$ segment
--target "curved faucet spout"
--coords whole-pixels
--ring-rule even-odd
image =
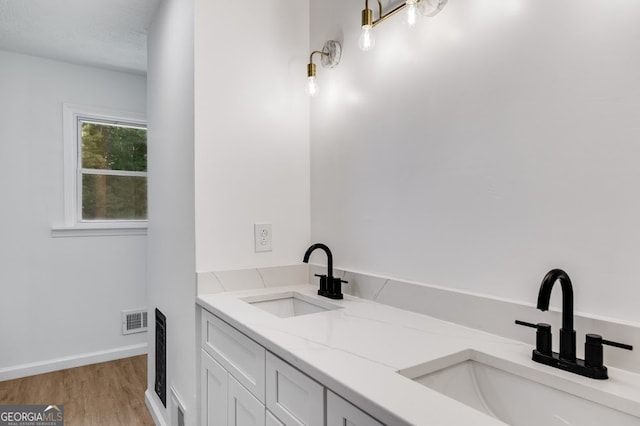
[[[553,269],[546,274],[541,283],[538,297],[537,308],[543,311],[548,311],[550,299],[552,289],[555,282],[559,280],[562,288],[562,327],[560,330],[560,358],[574,362],[576,358],[576,333],[573,327],[573,289],[571,281],[567,273],[560,269]]]
[[[315,243],[308,248],[304,255],[303,262],[308,263],[311,253],[317,249],[322,249],[326,254],[328,259],[327,263],[328,275],[327,274],[328,279],[333,279],[333,263],[332,254],[328,246],[322,243]]]
[[[568,330],[573,330],[573,289],[571,281],[567,273],[560,269],[553,269],[546,274],[541,283],[537,303],[537,309],[543,311],[547,311],[549,307],[551,292],[556,281],[560,280],[562,291],[562,328]]]

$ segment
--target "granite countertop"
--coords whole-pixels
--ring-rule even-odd
[[[535,381],[550,384],[559,389],[592,401],[597,401],[640,418],[640,376],[623,370],[609,368],[609,379],[604,381],[590,379],[535,363],[531,359],[532,346],[523,343],[422,315],[346,295],[343,300],[332,300],[317,296],[317,286],[306,285],[275,287],[198,296],[197,303],[269,350],[385,424],[392,425],[504,425],[497,420],[402,376],[397,372],[419,365],[440,365],[450,357],[462,360],[471,358]],[[286,318],[279,317],[246,303],[243,298],[292,291],[335,305],[340,309]]]

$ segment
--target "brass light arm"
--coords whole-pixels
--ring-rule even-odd
[[[378,19],[372,19],[372,14],[369,8],[369,0],[365,0],[365,8],[362,12],[362,25],[369,25],[373,27],[407,7],[407,3],[403,2],[395,8],[385,14],[383,12],[383,8],[381,0],[377,0],[379,8],[379,15]],[[416,0],[415,3],[419,3],[421,0]]]
[[[380,0],[378,0],[379,5],[380,9],[380,15],[378,19],[373,21],[372,24],[373,27],[382,22],[388,18],[394,15],[405,8],[406,8],[407,4],[404,2],[392,10],[383,15],[382,12],[382,6]]]
[[[358,40],[358,44],[361,50],[366,51],[371,50],[375,45],[375,40],[372,29],[375,26],[403,10],[407,11],[406,23],[410,28],[415,25],[418,13],[428,17],[432,17],[439,13],[449,0],[391,0],[397,5],[391,10],[384,14],[382,0],[376,0],[378,4],[378,18],[374,20],[374,13],[369,7],[369,0],[365,0],[365,7],[362,11],[361,16],[361,25],[362,31]]]
[[[316,51],[318,50],[311,52],[310,57],[309,63],[312,63],[313,61],[313,55],[316,54],[324,55],[329,56],[329,53],[321,51]]]
[[[307,77],[315,77],[316,75],[316,66],[313,62],[313,55],[316,54],[324,55],[329,56],[329,53],[321,51],[312,51],[309,58],[309,62],[307,65]]]
[[[407,7],[407,3],[402,3],[401,5],[392,10],[388,12],[384,15],[380,14],[380,17],[374,21],[373,22],[372,26],[374,26],[374,27],[386,19],[391,17],[406,7]],[[382,11],[382,5],[380,10]]]

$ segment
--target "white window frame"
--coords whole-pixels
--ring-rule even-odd
[[[79,133],[79,119],[84,120],[138,125],[146,127],[146,117],[142,113],[118,111],[95,107],[64,103],[63,108],[64,168],[64,224],[60,226],[52,226],[52,237],[125,235],[146,235],[148,220],[83,220],[81,213],[81,177],[82,171],[79,158],[81,153]]]

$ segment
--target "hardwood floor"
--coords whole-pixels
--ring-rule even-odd
[[[144,395],[147,385],[146,355],[54,372],[25,378],[0,382],[0,405],[27,404],[64,404],[65,426],[154,426],[153,421],[144,402]]]

